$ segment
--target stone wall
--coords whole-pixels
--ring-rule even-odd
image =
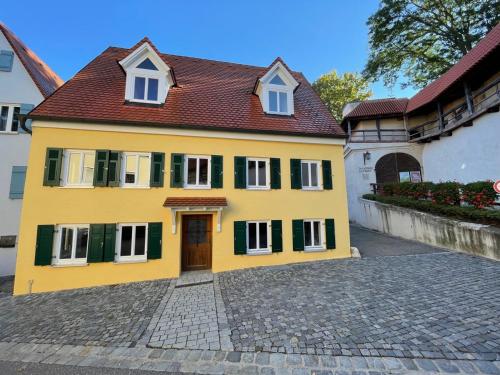
[[[359,198],[363,213],[356,222],[365,227],[385,233],[407,239],[419,241],[427,244],[467,253],[486,257],[491,259],[500,260],[500,229],[491,226],[458,221],[387,204]]]

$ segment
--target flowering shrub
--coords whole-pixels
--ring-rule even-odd
[[[489,207],[493,205],[498,196],[498,195],[493,188],[493,181],[479,181],[464,185],[462,188],[462,199],[467,203],[477,208],[482,208]]]
[[[432,202],[435,203],[449,205],[460,205],[460,190],[461,184],[457,182],[443,182],[441,183],[433,184],[430,189]]]

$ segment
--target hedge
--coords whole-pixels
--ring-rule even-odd
[[[500,226],[500,210],[492,210],[480,209],[472,207],[464,207],[439,204],[426,200],[417,200],[410,198],[395,196],[388,196],[369,194],[364,194],[363,198],[374,201],[412,209],[422,212],[424,212],[455,219],[478,223]]]

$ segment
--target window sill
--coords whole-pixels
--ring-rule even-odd
[[[0,131],[0,135],[19,135],[20,133],[16,131]]]
[[[141,263],[145,263],[149,260],[145,259],[135,259],[131,260],[121,260],[115,261],[112,263],[116,265],[125,264]]]
[[[87,263],[57,263],[50,265],[55,268],[75,267],[84,267],[90,265]]]
[[[96,187],[92,185],[63,185],[65,186],[60,186],[60,188],[67,189],[93,189]]]
[[[249,187],[247,186],[246,190],[256,191],[271,190],[269,186],[263,187]]]
[[[192,185],[186,185],[182,188],[189,190],[210,190],[211,188],[211,186],[209,185],[202,185],[198,186]]]
[[[149,189],[152,187],[148,186],[138,186],[124,185],[120,185],[122,186],[118,186],[125,189],[141,189],[146,190],[144,189]]]
[[[306,191],[322,191],[325,190],[321,187],[302,187],[301,190]]]
[[[316,247],[314,248],[305,248],[304,251],[308,253],[311,252],[324,252],[328,250],[324,247]]]
[[[268,250],[264,251],[249,252],[247,252],[246,255],[253,256],[264,255],[268,255],[273,254],[271,250]]]

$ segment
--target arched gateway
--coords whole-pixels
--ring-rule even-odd
[[[421,168],[417,159],[410,155],[405,153],[392,153],[385,155],[378,160],[375,167],[376,179],[377,184],[396,182],[410,181],[417,182],[421,181]]]

